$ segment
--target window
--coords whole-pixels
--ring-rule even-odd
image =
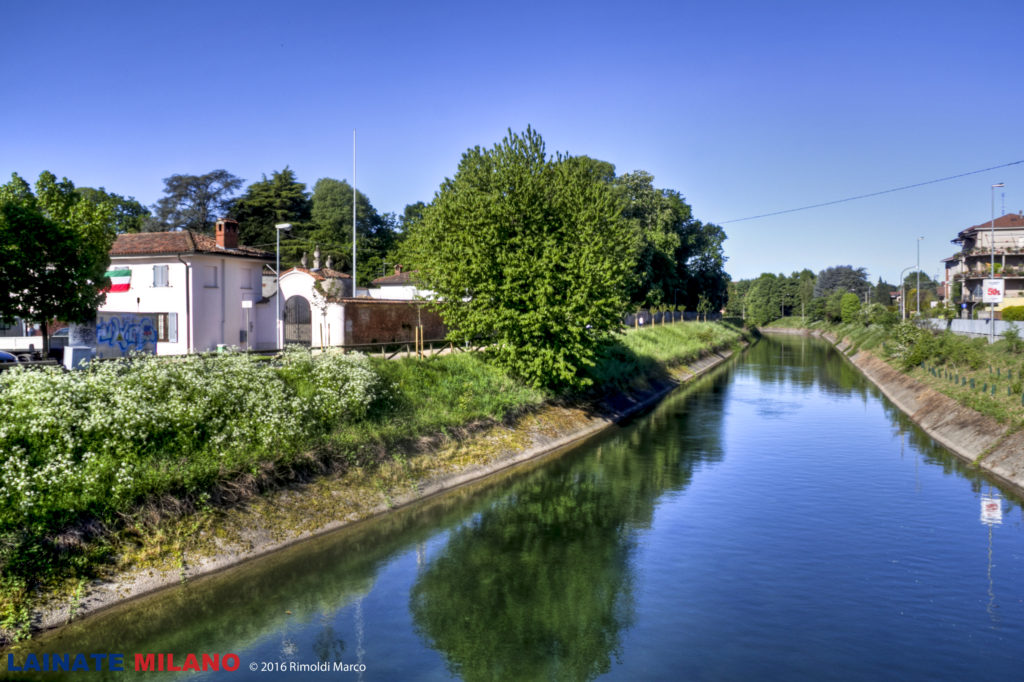
[[[246,267],[241,270],[241,289],[246,290],[251,290],[253,287],[254,274],[253,273],[253,268]]]
[[[169,342],[173,343],[177,342],[177,313],[158,313],[154,315],[157,329],[157,342]]]
[[[169,287],[169,265],[153,265],[153,287]]]
[[[218,288],[217,270],[217,266],[205,266],[204,271],[204,287],[209,288]]]

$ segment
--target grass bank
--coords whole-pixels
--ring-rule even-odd
[[[914,379],[981,414],[991,417],[1015,430],[1024,425],[1024,342],[1014,336],[1000,337],[991,345],[986,338],[970,338],[947,331],[937,331],[919,327],[909,322],[891,325],[833,324],[822,322],[804,322],[803,318],[789,317],[771,323],[767,328],[802,328],[834,333],[840,338],[850,339],[852,350],[867,350]]]
[[[586,402],[606,393],[637,389],[708,352],[737,344],[742,338],[740,329],[722,324],[686,323],[626,332],[590,372],[596,384],[587,395],[555,396],[519,384],[474,354],[388,361],[331,353],[316,356],[294,350],[271,362],[238,355],[165,359],[147,358],[100,364],[85,372],[15,370],[0,375],[0,412],[9,417],[0,426],[0,465],[4,470],[0,507],[0,639],[16,640],[29,634],[32,610],[44,599],[64,595],[72,614],[88,582],[133,567],[183,565],[201,537],[216,534],[240,507],[267,518],[283,512],[269,499],[297,482],[309,486],[309,504],[297,513],[345,518],[346,494],[339,494],[338,482],[350,489],[349,500],[376,495],[389,499],[426,471],[464,466],[474,455],[448,453],[440,463],[439,444],[458,440],[461,434],[513,419],[550,403]],[[334,486],[318,498],[315,487],[329,478]]]

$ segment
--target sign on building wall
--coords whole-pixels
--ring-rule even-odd
[[[1001,303],[1003,299],[1004,295],[1005,280],[1001,279],[984,279],[982,286],[982,301],[985,303]]]

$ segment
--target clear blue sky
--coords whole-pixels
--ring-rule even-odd
[[[725,224],[727,269],[736,278],[849,263],[894,282],[902,268],[915,263],[917,237],[922,235],[921,268],[935,274],[957,230],[990,219],[990,184],[1005,181],[1005,210],[1024,210],[1024,164],[905,192],[770,218],[731,223],[723,221],[897,187],[1024,159],[1024,5],[1018,1],[981,3],[889,2],[548,2],[537,3],[73,2],[4,3],[0,50],[4,71],[0,173],[35,179],[45,168],[82,186],[99,186],[152,205],[162,194],[163,178],[175,173],[200,174],[221,167],[251,182],[289,165],[310,188],[319,177],[352,178],[352,129],[358,129],[358,185],[380,211],[400,212],[408,202],[428,201],[468,147],[494,145],[507,131],[535,127],[554,150],[611,161],[620,173],[642,168],[655,176],[656,186],[682,191],[699,219]]]

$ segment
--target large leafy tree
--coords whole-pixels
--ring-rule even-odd
[[[581,370],[592,365],[599,348],[619,326],[628,301],[630,278],[639,241],[631,222],[620,219],[621,206],[610,185],[596,173],[589,159],[559,155],[549,158],[541,136],[529,127],[523,134],[511,133],[491,149],[472,148],[464,153],[454,178],[446,179],[408,238],[426,285],[440,295],[437,305],[454,339],[487,339],[490,355],[503,367],[533,385],[559,388],[586,383]]]
[[[765,273],[752,282],[745,299],[746,307],[746,319],[750,324],[758,326],[766,324],[783,316],[786,303],[786,278],[769,273]]]
[[[154,205],[155,219],[148,222],[145,229],[152,231],[175,229],[191,229],[206,233],[212,233],[214,224],[217,218],[229,214],[233,194],[242,187],[244,181],[225,170],[219,169],[202,175],[184,175],[176,174],[164,179],[166,196],[162,198]]]
[[[899,286],[883,281],[880,276],[877,282],[872,289],[871,294],[871,302],[888,306],[892,304],[892,299],[891,292],[898,290]]]
[[[82,323],[94,321],[96,311],[104,299],[105,272],[109,262],[109,251],[116,235],[115,204],[110,199],[97,202],[76,190],[73,184],[65,178],[58,181],[52,173],[45,171],[39,176],[34,193],[26,181],[14,173],[10,182],[0,187],[0,319],[8,320],[17,317],[37,322],[43,330],[44,348],[48,349],[48,323],[54,319]]]
[[[682,222],[681,243],[676,252],[677,271],[681,289],[686,294],[680,297],[678,303],[686,305],[688,309],[694,309],[701,298],[705,298],[714,311],[723,308],[727,302],[729,275],[725,272],[724,265],[726,259],[723,246],[726,236],[724,230],[719,226],[693,219]],[[675,194],[677,201],[682,202],[682,198]]]
[[[297,235],[298,242],[289,242],[289,247],[301,246],[304,251],[319,245],[323,254],[330,253],[351,267],[352,239],[352,204],[353,188],[348,182],[331,178],[322,178],[314,186],[311,209],[311,227],[307,232]],[[396,218],[390,214],[381,215],[362,192],[356,191],[357,227],[357,275],[360,285],[365,285],[385,271],[383,266],[397,239]]]
[[[150,210],[132,197],[125,197],[116,193],[108,192],[103,188],[80,187],[76,190],[85,199],[95,204],[110,203],[114,210],[114,223],[117,233],[135,233],[143,231],[147,221],[151,216]]]
[[[244,194],[232,202],[228,215],[239,222],[239,240],[243,244],[265,248],[272,246],[276,243],[275,225],[281,223],[292,223],[294,229],[301,229],[310,219],[310,200],[304,183],[298,182],[293,171],[286,166],[282,171],[273,171],[270,180],[264,175],[262,180],[249,185]]]
[[[815,297],[824,297],[833,292],[837,291],[855,293],[862,295],[870,288],[865,268],[861,267],[855,268],[849,265],[840,265],[824,269],[819,273],[814,290]]]
[[[631,302],[644,307],[658,306],[667,300],[671,302],[681,283],[677,266],[676,253],[682,245],[682,232],[686,221],[690,219],[690,207],[683,202],[678,202],[653,186],[653,176],[643,171],[637,171],[614,178],[614,185],[623,203],[622,219],[632,223],[632,229],[640,235],[641,245],[634,269],[634,280],[631,292]]]
[[[694,218],[690,206],[678,191],[654,188],[653,176],[643,171],[637,171],[614,178],[614,167],[607,163],[587,159],[595,171],[613,185],[623,205],[623,218],[631,223],[642,241],[634,269],[631,297],[632,304],[643,307],[665,305],[684,306],[692,310],[700,303],[711,309],[719,309],[725,305],[729,278],[724,269],[723,245],[726,235],[720,226],[704,223]]]

